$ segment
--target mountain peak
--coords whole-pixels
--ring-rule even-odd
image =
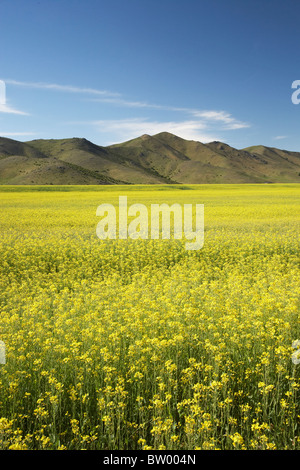
[[[153,137],[158,138],[177,140],[186,140],[174,134],[169,132],[164,131],[154,135]]]

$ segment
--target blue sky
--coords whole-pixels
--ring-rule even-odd
[[[152,135],[165,130],[188,139],[205,142],[220,140],[238,148],[259,144],[300,151],[300,106],[292,103],[292,82],[300,79],[299,54],[300,26],[300,3],[295,0],[83,0],[0,0],[0,81],[0,135],[23,141],[44,138],[84,137],[99,145],[106,145],[127,140],[146,133]]]

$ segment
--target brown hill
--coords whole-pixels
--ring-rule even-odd
[[[184,139],[166,132],[162,132],[153,136],[146,135],[118,144],[102,147],[82,138],[39,140],[21,142],[0,137],[0,184],[161,184],[176,183],[180,184],[215,183],[275,183],[300,182],[300,153],[262,146],[256,146],[243,149],[236,149],[222,142],[203,143]]]

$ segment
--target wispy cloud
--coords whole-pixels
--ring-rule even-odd
[[[80,87],[69,85],[62,85],[54,83],[32,82],[27,82],[19,81],[8,79],[4,80],[7,84],[24,87],[36,89],[44,89],[72,93],[78,93],[95,95],[104,96],[119,96],[121,94],[105,90],[100,90],[92,88]]]
[[[288,136],[284,135],[279,135],[277,136],[276,136],[272,139],[276,140],[279,140],[288,138]]]
[[[5,83],[15,86],[69,93],[90,95],[87,99],[94,102],[112,104],[110,105],[126,108],[132,108],[149,110],[166,111],[181,115],[178,119],[174,119],[167,121],[162,119],[152,120],[146,117],[139,117],[127,119],[102,119],[95,121],[86,121],[79,123],[77,122],[72,124],[92,125],[96,131],[102,134],[108,134],[112,135],[116,142],[122,139],[130,139],[142,134],[155,134],[164,131],[169,132],[190,140],[197,140],[205,143],[214,140],[222,140],[219,135],[226,131],[233,131],[250,127],[250,124],[237,119],[231,114],[223,110],[204,110],[188,107],[160,104],[139,100],[128,100],[120,93],[105,90],[69,85],[63,85],[55,83],[31,82],[27,82],[7,79]],[[19,114],[27,114],[18,111],[14,111],[10,108],[11,112],[15,112]],[[2,108],[7,106],[2,104]]]
[[[230,114],[224,111],[206,110],[208,111],[197,111],[193,112],[194,116],[201,119],[211,122],[219,122],[223,124],[223,130],[233,130],[250,127],[250,124],[245,122],[240,121],[235,118]]]
[[[29,113],[22,111],[16,109],[6,104],[0,104],[0,113],[14,114],[19,115],[25,115],[29,116]]]
[[[21,115],[28,115],[28,113],[16,109],[8,105],[6,101],[6,86],[4,81],[2,80],[0,80],[0,113],[18,114]]]
[[[186,107],[181,107],[170,105],[166,105],[151,103],[144,101],[135,101],[124,99],[121,93],[107,90],[102,90],[86,87],[81,87],[70,85],[63,85],[55,83],[33,82],[28,82],[6,79],[5,81],[7,84],[29,88],[50,90],[62,92],[93,95],[96,97],[89,100],[102,103],[108,103],[116,106],[123,107],[152,109],[177,112],[185,113],[204,122],[216,123],[217,122],[223,125],[222,130],[235,130],[250,127],[250,124],[236,119],[228,112],[221,110],[202,110]]]
[[[150,121],[144,118],[133,118],[135,119],[100,120],[91,122],[91,124],[96,127],[97,131],[104,134],[111,133],[116,135],[117,139],[114,143],[118,142],[118,138],[124,138],[129,140],[143,134],[148,134],[153,135],[162,132],[169,132],[188,140],[196,140],[204,143],[219,139],[217,136],[206,132],[206,124],[200,121],[193,120],[189,120],[177,122],[173,121],[164,122],[154,121]]]
[[[218,123],[222,125],[222,130],[236,130],[251,127],[249,123],[238,120],[229,113],[222,110],[200,110],[192,108],[154,104],[142,101],[131,101],[120,98],[99,98],[91,100],[95,102],[109,103],[117,106],[135,108],[157,109],[158,110],[178,112],[184,113],[201,120],[201,122],[212,123]]]
[[[137,108],[155,109],[169,111],[175,111],[191,113],[195,113],[198,111],[189,108],[172,106],[158,104],[150,103],[143,101],[132,101],[124,99],[121,97],[117,98],[94,98],[89,100],[93,102],[103,103],[107,103],[122,107]]]

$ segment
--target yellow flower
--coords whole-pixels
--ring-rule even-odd
[[[229,436],[233,443],[234,447],[239,447],[243,445],[244,444],[244,440],[242,436],[238,433],[237,432],[234,434]]]

